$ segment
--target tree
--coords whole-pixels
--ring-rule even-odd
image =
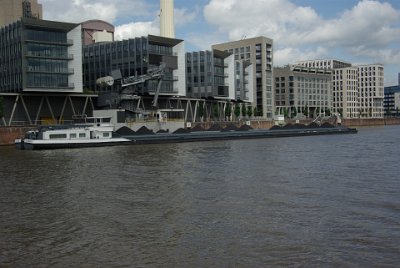
[[[1,95],[0,97],[0,118],[3,118],[4,114],[4,99]]]
[[[245,117],[247,112],[245,105],[246,104],[242,104],[241,111],[243,117]]]
[[[253,114],[253,110],[252,106],[248,106],[247,109],[247,114],[250,118]]]
[[[288,108],[285,107],[283,110],[283,114],[286,119],[288,116]]]
[[[258,116],[262,116],[263,114],[263,109],[261,105],[258,109],[257,107],[258,111]]]
[[[294,108],[292,111],[293,117],[296,117],[297,115],[297,108]]]
[[[325,111],[326,116],[330,116],[331,114],[331,112],[329,108],[326,108]]]
[[[219,118],[219,109],[218,104],[214,104],[213,111],[214,118],[218,120]]]
[[[399,107],[396,107],[396,116],[399,116]],[[0,117],[1,117],[1,116],[0,115]]]
[[[308,106],[306,105],[303,110],[303,114],[307,117],[308,117]]]
[[[240,114],[240,107],[237,103],[235,106],[234,112],[234,116],[235,114],[236,118],[239,118]]]
[[[229,103],[228,102],[225,108],[225,115],[228,119],[230,117],[232,112],[231,109],[231,104]]]
[[[204,114],[204,108],[203,103],[200,102],[198,108],[198,113],[200,118],[203,118]]]
[[[320,113],[320,109],[319,106],[316,110],[316,115],[317,117]]]
[[[255,116],[259,116],[259,113],[257,107],[254,107],[253,114]]]

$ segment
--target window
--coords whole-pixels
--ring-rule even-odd
[[[86,138],[86,133],[79,133],[79,138]]]
[[[67,138],[67,134],[50,134],[49,137],[51,139],[65,139]]]
[[[71,135],[70,133],[70,139],[76,139],[77,135],[76,133],[72,133]]]
[[[103,137],[107,138],[110,137],[110,133],[103,133]]]

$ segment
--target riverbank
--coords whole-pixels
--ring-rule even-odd
[[[24,135],[27,131],[35,129],[34,127],[0,127],[0,146],[3,145],[13,145],[15,140],[16,139],[24,136]]]

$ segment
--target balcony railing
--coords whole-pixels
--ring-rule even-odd
[[[31,66],[27,66],[26,69],[27,72],[32,73],[39,73],[56,74],[74,74],[74,70],[75,69],[71,68],[60,70],[48,70],[41,68],[35,68]]]

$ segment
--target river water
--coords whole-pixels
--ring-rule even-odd
[[[11,147],[0,147],[0,267],[281,267],[397,267],[400,262],[400,179],[399,172],[400,126],[360,128],[358,134],[326,136],[227,141],[40,151],[18,151]]]

